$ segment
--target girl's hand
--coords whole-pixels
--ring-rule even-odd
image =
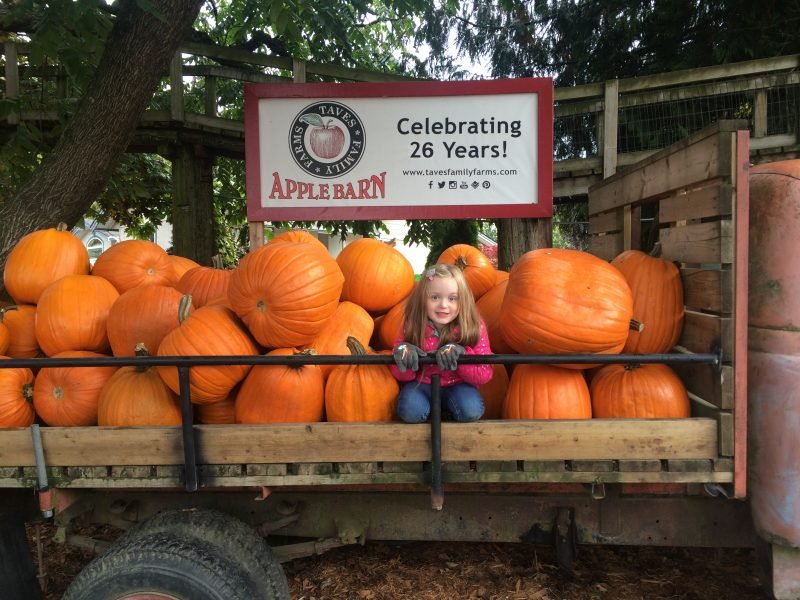
[[[455,371],[457,368],[458,358],[464,354],[465,350],[463,346],[456,344],[448,343],[441,347],[436,352],[436,361],[439,368],[444,371]]]
[[[417,371],[419,367],[419,357],[424,357],[428,354],[420,348],[412,344],[406,343],[402,343],[395,347],[393,351],[393,358],[400,372],[403,373],[407,370]]]

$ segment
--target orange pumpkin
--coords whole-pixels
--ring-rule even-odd
[[[41,352],[36,337],[35,325],[36,305],[21,305],[0,308],[0,320],[7,328],[9,332],[9,344],[6,354],[13,358],[33,358],[39,356]]]
[[[0,428],[29,427],[35,420],[35,412],[32,404],[34,377],[33,372],[27,368],[1,368],[0,373]],[[0,355],[0,360],[8,358]]]
[[[14,299],[17,304],[36,304],[45,288],[62,277],[68,275],[85,275],[89,273],[90,267],[88,251],[80,240],[69,231],[62,223],[57,229],[53,228],[35,231],[28,234],[18,241],[9,253],[4,270],[3,279],[6,290]]]
[[[510,380],[506,366],[502,364],[492,364],[493,372],[492,379],[484,385],[477,386],[484,400],[484,412],[481,418],[485,420],[490,419],[502,419],[503,405],[507,393]]]
[[[11,341],[11,334],[9,328],[0,319],[0,355],[7,355],[8,351]]]
[[[325,387],[325,405],[327,420],[333,422],[388,422],[393,420],[396,408],[397,397],[400,391],[398,382],[393,376],[386,365],[338,365],[331,372]],[[353,337],[349,337],[346,343],[353,356],[362,356],[367,353],[360,341]]]
[[[381,320],[378,326],[378,342],[377,347],[380,349],[392,349],[394,344],[401,335],[405,319],[405,307],[407,303],[407,298],[399,302],[386,313]]]
[[[158,349],[157,356],[255,356],[258,350],[250,337],[230,310],[220,305],[205,306],[189,314],[191,297],[185,296],[182,301],[180,312],[180,326],[174,329],[164,337]],[[192,402],[199,404],[218,402],[227,398],[235,385],[245,378],[252,366],[246,365],[214,365],[190,367],[190,391]],[[158,372],[169,388],[177,394],[181,393],[177,367],[158,367]]]
[[[162,285],[173,286],[177,281],[175,266],[163,248],[153,242],[145,240],[125,240],[109,247],[97,259],[92,269],[92,274],[106,279],[113,284],[120,294],[137,286],[152,285]]]
[[[642,327],[631,327],[623,352],[644,354],[668,352],[679,340],[684,320],[684,308],[683,287],[679,270],[674,263],[638,250],[629,250],[622,253],[612,260],[611,264],[618,268],[630,286],[633,296],[633,320]]]
[[[321,331],[309,346],[319,355],[348,355],[347,339],[350,335],[356,338],[364,345],[368,345],[374,330],[374,322],[371,316],[360,306],[348,301],[344,301],[339,303],[335,313],[326,323]],[[325,379],[336,365],[319,365]]]
[[[505,279],[493,287],[488,291],[476,302],[476,306],[486,326],[487,332],[493,352],[500,354],[510,354],[516,351],[506,342],[500,327],[500,323],[502,312],[502,305],[507,286],[508,280]]]
[[[218,402],[196,405],[195,410],[196,419],[199,423],[206,424],[235,424],[235,396]]]
[[[603,367],[592,378],[590,388],[594,417],[599,418],[685,418],[690,416],[690,405],[686,389],[677,374],[667,365],[658,364],[625,365],[615,364]]]
[[[168,255],[168,260],[172,263],[176,282],[189,270],[201,266],[198,263],[191,259],[176,255]]]
[[[497,277],[496,270],[487,256],[477,248],[467,244],[456,244],[445,249],[437,259],[437,263],[456,265],[461,269],[468,284],[476,300],[477,300],[494,286]]]
[[[581,371],[541,364],[520,364],[515,366],[511,376],[508,390],[503,407],[503,418],[512,419],[588,419],[592,417],[592,411],[589,390]]]
[[[134,356],[137,343],[142,343],[149,349],[156,351],[164,337],[171,331],[179,326],[179,305],[183,296],[176,288],[160,285],[134,287],[119,296],[110,309],[107,325],[107,332],[112,351],[115,356]]]
[[[344,285],[342,290],[341,299],[356,303],[371,313],[381,313],[386,311],[410,294],[415,282],[413,266],[397,249],[383,242],[370,238],[360,238],[347,245],[337,256],[336,260],[344,276]]]
[[[84,367],[54,367],[42,368],[37,375],[34,386],[33,402],[36,412],[45,423],[51,426],[89,426],[97,424],[98,403],[100,394],[104,386],[119,367],[93,365]],[[79,351],[67,351],[57,354],[52,358],[97,358],[106,356],[95,352]]]
[[[269,243],[289,242],[300,243],[308,243],[319,247],[327,252],[327,249],[323,243],[315,236],[309,232],[304,230],[289,230],[275,236]]]
[[[320,422],[324,416],[324,384],[322,372],[317,365],[256,365],[242,383],[235,402],[235,417],[237,423],[275,423]],[[311,350],[299,352],[292,348],[282,348],[270,351],[266,356],[287,356],[311,354]]]
[[[618,269],[589,253],[576,250],[546,248],[527,252],[512,267],[503,302],[500,327],[504,340],[519,353],[620,353],[628,336],[633,306],[633,299],[629,286]]]
[[[102,389],[98,404],[98,424],[102,426],[171,426],[180,425],[182,421],[179,398],[163,381],[154,367],[136,366],[124,366],[117,370]],[[137,349],[137,355],[145,356],[149,354],[144,346],[140,345]]]
[[[299,347],[312,342],[338,307],[344,278],[337,264],[330,255],[311,243],[269,243],[248,253],[231,274],[228,293],[230,305],[243,321],[256,340],[266,348]]]
[[[188,294],[192,296],[192,303],[195,308],[199,308],[218,298],[226,298],[231,271],[227,269],[200,266],[187,271],[177,283],[175,287],[183,294]]]
[[[35,326],[36,337],[39,345],[48,357],[69,350],[84,350],[96,352],[105,352],[109,346],[107,334],[107,320],[111,307],[120,295],[117,291],[106,279],[90,275],[68,275],[49,285],[42,294],[36,309]]]

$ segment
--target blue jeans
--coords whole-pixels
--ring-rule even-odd
[[[465,383],[454,384],[455,385],[440,388],[440,396],[443,408],[447,410],[455,422],[467,422],[479,420],[485,410],[482,396],[475,386]],[[403,385],[397,400],[397,413],[400,419],[407,423],[421,423],[427,421],[431,407],[431,385],[413,381]]]

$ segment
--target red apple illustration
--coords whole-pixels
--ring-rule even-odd
[[[312,126],[310,136],[310,147],[312,152],[318,156],[325,159],[330,159],[336,157],[341,151],[344,146],[345,141],[345,137],[341,128],[336,125],[331,125],[332,119],[324,123],[320,116],[316,114],[311,113],[301,116],[300,120],[307,123]]]

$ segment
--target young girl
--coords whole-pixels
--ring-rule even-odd
[[[409,423],[425,422],[430,414],[431,374],[440,373],[441,397],[444,406],[455,421],[465,422],[478,420],[484,412],[483,400],[476,387],[490,381],[493,372],[490,364],[458,365],[458,358],[464,354],[491,354],[486,328],[478,313],[472,293],[460,269],[454,265],[438,264],[426,270],[406,303],[403,332],[395,344],[393,351],[395,365],[390,365],[394,377],[404,383],[398,398],[397,413],[402,420]],[[436,364],[419,367],[419,357],[426,356],[430,352],[435,352]]]

